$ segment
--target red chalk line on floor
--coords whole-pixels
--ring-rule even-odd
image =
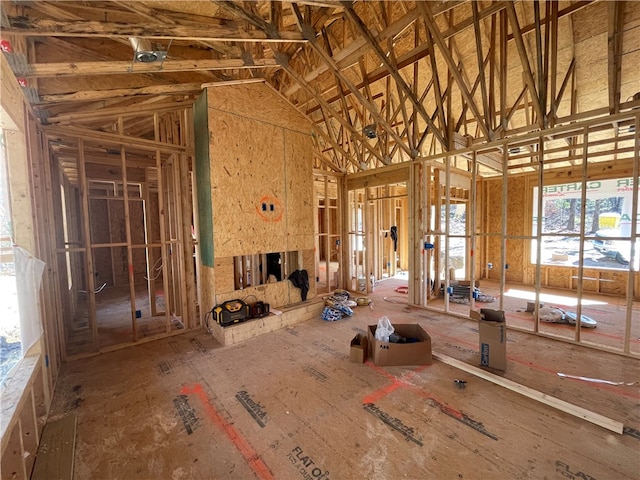
[[[225,419],[211,403],[201,384],[194,384],[181,387],[180,393],[186,395],[196,395],[200,400],[204,409],[211,421],[221,429],[232,442],[255,473],[260,480],[275,480],[273,474],[248,441]]]

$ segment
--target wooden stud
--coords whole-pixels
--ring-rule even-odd
[[[84,147],[84,140],[78,137],[78,165],[79,185],[81,197],[82,223],[84,238],[84,244],[82,251],[85,255],[86,268],[87,296],[88,304],[87,308],[88,312],[88,324],[92,331],[92,341],[95,348],[98,348],[99,344],[96,313],[95,292],[95,280],[93,262],[93,256],[91,246],[91,237],[89,211],[89,201],[88,188],[85,168]]]
[[[138,336],[136,314],[136,300],[135,283],[133,253],[132,248],[131,221],[129,199],[129,193],[125,145],[121,145],[120,150],[122,177],[122,183],[124,203],[124,217],[126,240],[127,244],[126,248],[127,252],[128,273],[132,330],[132,338],[134,342],[138,340]],[[124,127],[123,118],[119,116],[118,121],[118,129],[120,134],[123,134]]]
[[[165,182],[163,168],[164,168],[161,151],[157,148],[156,153],[157,187],[158,189],[158,204],[160,232],[162,267],[164,304],[165,326],[165,332],[170,334],[171,328],[170,322],[171,306],[171,295],[169,281],[169,264],[168,253],[169,243],[166,238],[167,226],[167,222],[166,217],[167,213],[165,201]],[[159,116],[156,112],[154,115],[154,138],[158,143],[160,140],[160,131]]]

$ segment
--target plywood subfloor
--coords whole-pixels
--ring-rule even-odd
[[[358,307],[353,317],[330,323],[318,319],[224,348],[202,330],[65,364],[57,385],[51,419],[74,413],[77,417],[75,478],[234,479],[518,479],[590,478],[595,479],[640,479],[640,387],[616,386],[559,378],[557,372],[628,382],[638,380],[640,362],[520,333],[509,332],[508,350],[509,368],[503,376],[624,423],[628,432],[621,436],[438,362],[426,367],[384,367],[349,362],[349,340],[385,314],[395,323],[419,323],[433,336],[433,350],[477,365],[477,326],[473,323],[376,299],[372,308]],[[455,380],[467,380],[466,389],[457,388]]]

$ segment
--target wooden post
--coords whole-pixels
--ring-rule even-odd
[[[581,195],[580,216],[579,259],[577,286],[577,291],[576,295],[578,300],[577,307],[575,329],[575,336],[574,341],[580,342],[581,330],[582,298],[583,292],[584,259],[585,225],[587,192],[588,166],[589,150],[588,145],[589,129],[585,126],[583,136],[582,163],[582,176]],[[543,154],[544,140],[542,137],[540,143],[540,148]]]
[[[92,331],[93,343],[97,350],[99,343],[97,325],[95,297],[95,281],[91,245],[91,241],[89,217],[89,206],[88,189],[86,175],[84,149],[84,143],[82,138],[78,138],[78,176],[81,198],[82,222],[84,237],[84,248],[81,250],[85,253],[86,271],[86,279],[87,283],[86,292],[88,303],[88,323]]]
[[[420,176],[422,169],[422,164],[418,162],[410,164],[409,173],[409,179],[407,183],[407,191],[409,202],[408,222],[409,226],[408,232],[409,258],[408,299],[409,305],[422,305],[422,298],[424,290],[424,286],[420,280],[422,277],[421,258],[420,254],[422,250],[420,246],[422,240],[420,220],[421,205],[422,192],[419,186],[420,182]]]
[[[471,163],[472,167],[472,174],[470,184],[470,198],[466,205],[467,230],[470,234],[469,243],[469,255],[468,255],[470,266],[469,270],[470,288],[470,307],[472,310],[475,306],[475,298],[473,294],[475,286],[476,270],[476,219],[477,173],[477,152],[473,150]]]
[[[174,169],[174,189],[176,197],[176,230],[178,242],[176,246],[178,253],[177,271],[180,278],[179,286],[180,290],[181,313],[182,323],[190,328],[194,315],[191,315],[195,301],[189,302],[187,297],[192,296],[193,290],[187,286],[193,282],[193,264],[191,234],[191,221],[192,211],[189,207],[189,200],[190,196],[185,193],[189,191],[188,177],[185,173],[187,159],[184,153],[175,156]],[[172,143],[182,143],[179,126],[185,127],[179,114],[171,114],[171,137]]]
[[[535,284],[535,298],[534,321],[534,332],[539,332],[539,317],[537,313],[540,306],[541,274],[542,238],[542,219],[544,215],[543,209],[544,205],[543,200],[544,174],[544,149],[538,158],[538,186],[537,209],[536,232],[536,261]],[[545,139],[542,136],[538,139],[541,145]]]
[[[127,247],[128,274],[130,298],[131,306],[130,304],[132,327],[132,333],[133,341],[137,341],[138,337],[137,331],[136,308],[136,298],[135,285],[134,268],[131,232],[129,197],[127,175],[126,154],[124,145],[120,145],[120,151],[124,204],[125,228]],[[119,134],[124,134],[123,118],[119,117],[118,122]]]
[[[152,242],[150,236],[150,230],[151,228],[149,210],[150,199],[149,192],[148,168],[145,168],[145,179],[142,188],[144,223],[144,237],[146,246],[145,251],[147,278],[147,292],[150,309],[151,318],[157,315],[157,308],[155,296],[155,260],[152,247],[147,246]]]
[[[163,164],[161,151],[157,148],[156,153],[157,187],[158,185],[158,205],[160,229],[161,250],[164,298],[165,316],[165,327],[166,333],[170,333],[170,317],[171,309],[169,285],[169,263],[167,253],[166,226],[166,211],[164,189],[164,181]],[[160,137],[159,126],[159,118],[157,112],[154,116],[154,132],[155,140],[159,141]]]
[[[634,288],[634,278],[637,273],[634,269],[634,263],[640,255],[637,247],[639,239],[637,225],[640,212],[639,206],[638,179],[640,175],[640,168],[639,164],[640,154],[640,116],[636,114],[634,121],[635,130],[634,137],[633,185],[632,204],[632,214],[630,238],[631,244],[631,252],[627,283],[627,294],[626,317],[624,340],[624,353],[630,353],[631,330],[633,319],[633,310],[635,293]]]
[[[501,274],[500,279],[500,299],[499,306],[500,310],[504,310],[504,295],[503,295],[506,279],[506,242],[507,232],[508,182],[508,148],[502,148],[502,184],[501,233],[501,241],[500,270]]]

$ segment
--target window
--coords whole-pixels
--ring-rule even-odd
[[[592,268],[628,269],[630,260],[634,178],[586,181],[586,196],[584,226],[582,224],[582,182],[546,186],[542,188],[541,264],[578,267],[580,250],[583,247],[583,266]],[[536,186],[533,195],[533,211],[532,234],[537,237],[538,229],[537,221],[538,197],[539,191]],[[532,245],[532,262],[536,263],[537,247],[535,239]],[[581,244],[581,231],[584,232],[584,243]]]
[[[7,374],[22,356],[21,343],[20,320],[19,316],[16,283],[16,275],[13,251],[13,235],[9,194],[8,168],[3,131],[0,128],[0,293],[0,332],[0,385],[4,380]]]

